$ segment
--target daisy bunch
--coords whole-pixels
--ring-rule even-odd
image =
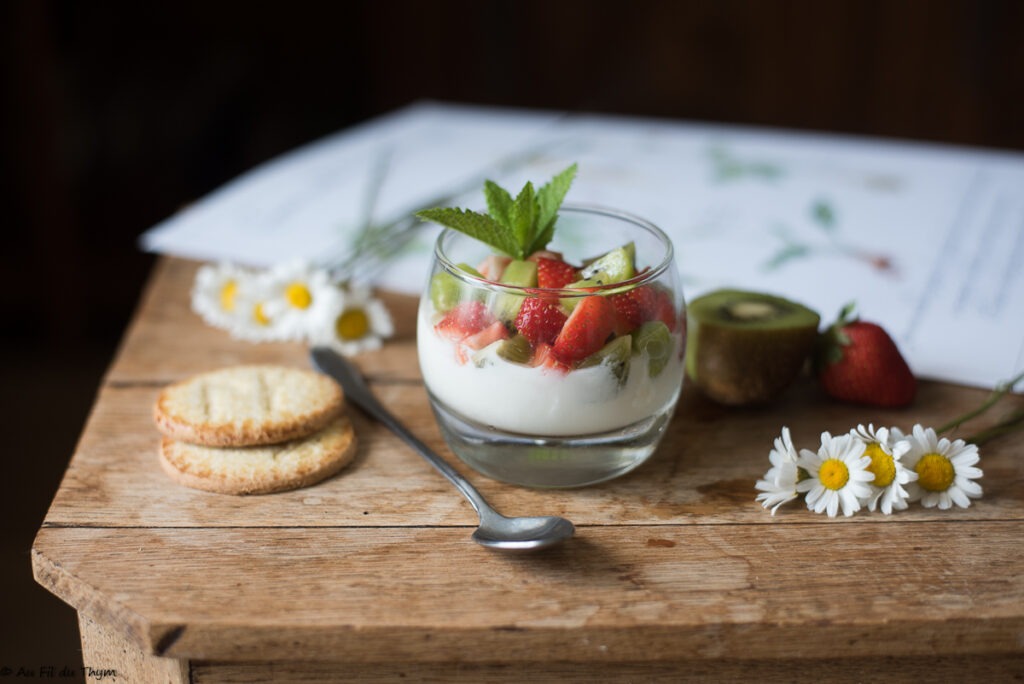
[[[394,331],[391,317],[385,305],[367,288],[333,278],[330,271],[302,261],[291,261],[266,269],[248,269],[229,263],[204,264],[197,272],[191,294],[191,307],[207,324],[226,331],[237,339],[253,342],[294,341],[331,346],[346,356],[377,349]]]
[[[936,429],[915,424],[908,434],[895,427],[857,426],[845,434],[834,436],[824,431],[817,449],[796,449],[789,428],[785,426],[769,453],[770,469],[755,484],[757,501],[774,515],[780,506],[803,496],[809,510],[835,517],[840,511],[847,518],[863,508],[889,515],[894,511],[906,510],[911,502],[919,502],[923,507],[944,510],[969,507],[972,500],[982,497],[982,486],[975,481],[984,475],[977,465],[980,460],[979,443],[1024,427],[1024,410],[1018,410],[991,428],[966,439],[951,439],[939,436],[988,410],[1024,379],[1023,373],[999,386],[980,407]]]

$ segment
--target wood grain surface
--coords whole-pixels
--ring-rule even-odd
[[[464,665],[482,681],[510,681],[503,664],[518,663],[553,680],[566,663],[590,664],[579,671],[627,680],[721,668],[721,674],[788,672],[788,663],[847,658],[853,673],[872,663],[965,661],[984,656],[992,680],[1020,670],[1024,644],[1024,446],[1019,438],[1005,438],[982,447],[984,497],[966,510],[938,511],[915,506],[891,516],[864,512],[851,519],[829,520],[793,503],[772,517],[754,501],[754,481],[766,471],[772,441],[787,424],[799,446],[815,447],[821,431],[843,432],[857,425],[935,425],[980,403],[987,392],[927,381],[909,410],[876,410],[828,402],[809,381],[802,381],[770,408],[724,409],[687,387],[662,448],[637,471],[610,483],[577,490],[531,490],[493,482],[464,468],[447,450],[433,421],[415,358],[414,300],[388,297],[399,330],[395,340],[357,359],[381,400],[473,482],[503,513],[566,515],[578,525],[578,536],[560,548],[530,555],[501,555],[470,541],[477,517],[451,486],[386,430],[350,408],[361,445],[354,464],[318,486],[270,496],[238,497],[193,491],[170,482],[158,466],[151,404],[162,385],[200,371],[237,363],[268,362],[309,367],[301,344],[246,344],[204,325],[189,309],[188,294],[196,264],[163,258],[98,394],[96,404],[32,551],[36,580],[77,609],[97,633],[121,640],[144,655],[192,663],[193,681],[255,681],[256,661],[307,662],[312,682],[330,670],[330,663],[361,664],[371,682],[415,663],[428,664],[441,679]],[[984,428],[1024,401],[1013,397],[966,429]]]

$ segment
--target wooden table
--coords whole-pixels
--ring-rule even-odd
[[[468,473],[497,508],[511,514],[560,514],[576,522],[579,536],[561,547],[526,555],[503,555],[472,543],[475,514],[450,485],[386,430],[352,410],[361,445],[354,465],[318,486],[273,496],[235,497],[193,491],[170,482],[157,463],[151,404],[162,385],[202,370],[245,362],[273,362],[307,367],[306,350],[297,344],[244,344],[200,323],[187,304],[195,263],[163,258],[99,393],[94,409],[32,550],[36,580],[79,611],[85,666],[118,672],[118,682],[459,681],[483,682],[572,681],[799,680],[990,681],[1022,676],[1024,662],[1024,443],[1016,436],[982,448],[985,496],[968,510],[930,511],[917,505],[892,516],[864,512],[851,519],[827,519],[793,503],[773,518],[754,501],[754,481],[766,471],[772,440],[787,423],[798,445],[816,448],[820,431],[843,432],[860,422],[887,425],[937,424],[981,402],[986,392],[925,382],[912,409],[900,411],[857,408],[826,401],[809,380],[791,389],[779,403],[757,410],[721,409],[687,388],[669,434],[654,458],[634,473],[607,484],[578,490],[536,491],[508,486]],[[380,398],[461,470],[467,471],[446,449],[430,412],[414,354],[413,301],[388,298],[399,327],[397,339],[358,360]],[[972,427],[984,427],[1023,402],[1014,396]]]

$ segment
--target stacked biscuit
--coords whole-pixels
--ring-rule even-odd
[[[332,379],[311,371],[272,365],[253,365],[232,367],[200,374],[162,389],[154,407],[154,419],[163,436],[160,447],[160,461],[164,470],[177,482],[196,489],[229,494],[260,494],[283,491],[314,484],[336,473],[354,458],[356,444],[354,430],[344,411],[343,393]]]

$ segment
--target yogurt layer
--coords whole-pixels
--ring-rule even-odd
[[[647,355],[633,355],[627,381],[623,385],[608,366],[596,366],[563,373],[553,369],[528,366],[507,361],[495,354],[496,344],[478,351],[464,350],[463,358],[469,357],[468,362],[460,363],[456,344],[435,334],[432,307],[424,306],[419,313],[417,346],[420,366],[428,390],[450,409],[473,421],[505,431],[540,436],[569,436],[600,433],[624,427],[664,412],[673,406],[680,393],[684,372],[679,335],[672,335],[673,349],[663,370],[654,378],[649,377]]]

